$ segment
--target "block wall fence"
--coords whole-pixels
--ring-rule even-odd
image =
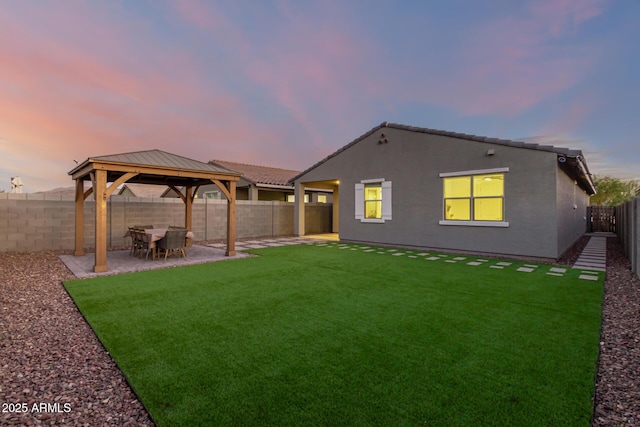
[[[0,252],[14,252],[48,250],[74,250],[75,234],[75,201],[70,197],[41,194],[22,194],[0,193]],[[107,247],[117,247],[126,245],[129,239],[123,238],[129,226],[148,224],[164,229],[170,225],[185,225],[185,206],[181,199],[165,198],[140,198],[120,196],[111,196],[107,203]],[[236,201],[236,238],[289,236],[294,234],[294,203],[275,201]],[[196,199],[193,206],[193,232],[196,240],[226,240],[227,206],[226,200]],[[332,204],[318,203],[307,203],[305,211],[306,234],[330,233],[332,224]],[[84,247],[89,248],[95,247],[95,206],[92,196],[85,201],[85,233]]]
[[[640,278],[640,198],[636,198],[616,207],[616,233],[624,249],[625,255],[631,260],[631,268]]]

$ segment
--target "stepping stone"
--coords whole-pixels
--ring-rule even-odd
[[[555,273],[564,273],[568,270],[565,268],[559,268],[553,267],[548,271]]]
[[[593,281],[598,280],[598,278],[597,276],[587,275],[581,275],[580,274],[579,279],[587,280],[591,280]]]
[[[386,252],[377,252],[377,254],[386,254]]]
[[[538,268],[538,265],[533,265],[525,264],[524,267],[532,268],[536,269],[534,268]]]
[[[376,250],[374,249],[366,249],[368,250],[364,250],[363,252],[368,252],[366,253],[370,252],[374,252]]]
[[[354,251],[352,250],[357,250],[360,248],[350,248],[350,250]]]
[[[459,261],[451,260],[445,260],[445,262],[450,263],[456,263]]]
[[[484,259],[478,259],[475,261],[484,262],[488,262],[488,260]]]
[[[394,253],[391,255],[396,256],[400,256],[404,255],[404,253],[398,252],[399,253]]]
[[[454,257],[456,258],[452,258],[457,261],[461,261],[466,259],[466,257]]]
[[[563,274],[559,273],[552,272],[548,272],[545,274],[549,275],[563,277]]]
[[[534,268],[525,267],[521,267],[517,269],[517,271],[526,272],[530,272],[534,271]]]
[[[503,266],[509,266],[513,264],[510,262],[499,262],[497,263],[496,264],[496,265]]]
[[[256,244],[249,244],[251,245],[246,245],[246,248],[253,249],[258,249],[265,248],[268,246]]]
[[[484,264],[481,262],[472,261],[473,262],[468,262],[467,265],[476,266]]]
[[[436,260],[440,260],[440,258],[438,257],[433,256],[435,257],[429,257],[425,259],[429,260],[433,260],[431,261]]]
[[[504,269],[504,267],[503,266],[495,265],[491,265],[490,268],[499,269]]]
[[[414,255],[410,255],[409,258],[416,258],[418,257]]]
[[[428,253],[419,253],[416,255],[421,256],[426,256],[430,254]]]
[[[388,252],[397,252],[397,249],[390,249],[388,250],[386,251]]]
[[[598,276],[599,274],[600,273],[596,271],[586,270],[587,271],[583,271],[579,272],[582,274],[586,274]]]

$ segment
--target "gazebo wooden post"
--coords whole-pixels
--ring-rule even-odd
[[[236,213],[236,181],[228,181],[226,185],[229,194],[227,198],[228,199],[227,212],[227,245],[226,256],[236,256],[235,243]]]
[[[185,206],[185,227],[190,231],[194,231],[192,230],[193,220],[193,203],[192,186],[188,185],[185,188],[185,200],[184,198]],[[191,239],[187,239],[186,245],[191,246],[192,244]]]
[[[108,270],[107,261],[107,241],[106,237],[107,231],[107,210],[106,195],[107,173],[105,170],[95,170],[94,188],[95,208],[95,259],[94,272],[105,272]]]
[[[84,246],[84,181],[81,179],[76,179],[75,198],[75,247],[74,256],[81,256],[85,255]]]

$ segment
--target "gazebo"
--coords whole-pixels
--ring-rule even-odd
[[[94,272],[104,272],[108,270],[107,261],[107,199],[122,183],[159,184],[166,185],[174,190],[182,199],[185,204],[185,225],[188,230],[192,229],[193,202],[198,189],[202,185],[214,183],[227,198],[227,241],[226,256],[235,256],[235,218],[236,184],[240,177],[239,173],[206,163],[158,150],[143,151],[88,158],[69,172],[75,182],[75,256],[84,256],[84,202],[93,192],[95,201],[95,259]],[[90,181],[93,185],[85,191],[83,181]],[[184,194],[177,188],[184,187]]]

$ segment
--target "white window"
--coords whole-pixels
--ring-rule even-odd
[[[287,195],[287,202],[295,203],[295,195],[291,194]],[[309,201],[309,194],[305,194],[304,197],[304,203],[308,203]]]
[[[381,179],[373,179],[371,180],[364,180],[359,183],[355,184],[355,218],[362,222],[383,223],[388,220],[392,220],[392,182]]]
[[[505,172],[508,172],[508,168],[493,169],[446,173],[439,174],[443,181],[443,219],[439,224],[444,225],[461,225],[506,227],[510,224],[504,221],[504,188]]]
[[[325,195],[318,195],[318,203],[327,203],[327,196]]]

